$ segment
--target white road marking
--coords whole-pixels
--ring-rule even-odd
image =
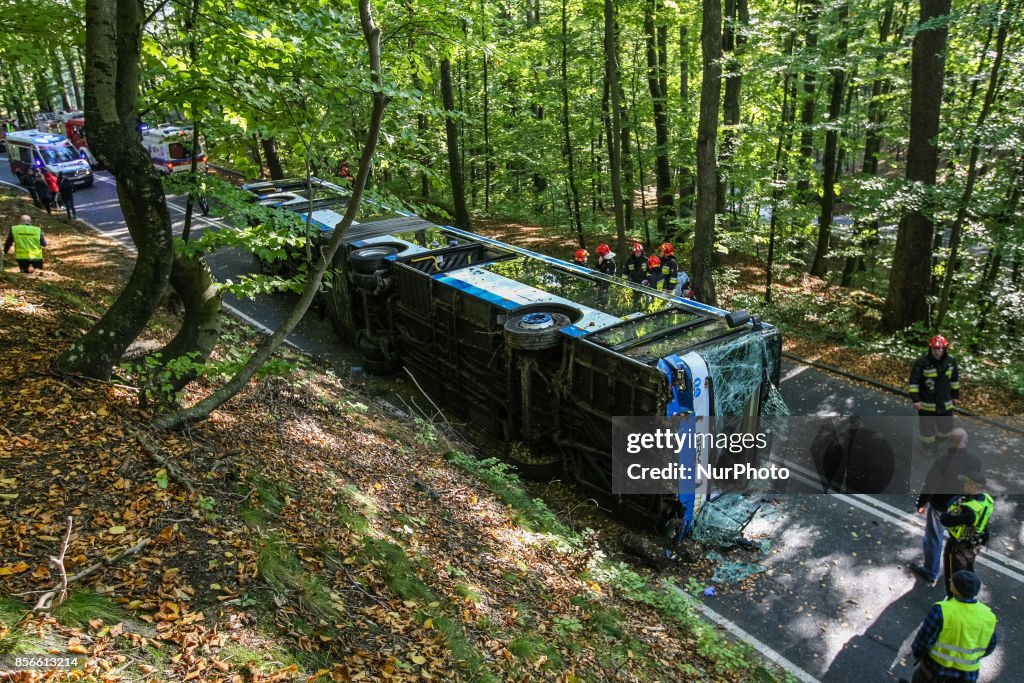
[[[671,581],[665,581],[665,585],[678,592],[688,604],[697,609],[708,618],[741,640],[745,642],[767,659],[773,662],[802,683],[819,683],[819,680],[799,667],[781,654],[727,618],[719,614],[702,602],[692,597]]]
[[[855,494],[829,493],[829,495],[879,518],[892,523],[915,535],[921,533],[923,526],[916,517],[875,499],[866,494]],[[1022,564],[988,548],[974,562],[992,569],[1019,582],[1024,583],[1024,574],[1013,570],[1003,564],[1021,568]],[[786,465],[797,478],[811,485],[820,486],[816,473],[791,463]]]

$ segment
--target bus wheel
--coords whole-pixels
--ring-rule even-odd
[[[532,312],[510,317],[504,324],[504,335],[506,342],[511,348],[523,350],[539,350],[553,348],[559,345],[561,341],[559,335],[560,330],[570,324],[570,319],[561,313]]]
[[[353,250],[349,256],[350,267],[353,273],[372,275],[378,271],[388,269],[389,262],[386,258],[399,253],[394,247],[370,246]]]

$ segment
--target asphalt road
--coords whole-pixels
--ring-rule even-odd
[[[909,643],[932,603],[944,597],[941,585],[929,589],[906,568],[910,561],[920,562],[923,524],[914,510],[914,494],[848,495],[816,493],[814,475],[790,479],[786,492],[768,497],[781,519],[754,521],[748,533],[763,533],[775,542],[766,557],[754,558],[769,569],[750,591],[720,585],[717,596],[702,598],[706,611],[735,635],[742,636],[803,681],[848,681],[860,683],[910,678]],[[1024,661],[1013,654],[1022,644],[1024,605],[1024,566],[1019,549],[1024,546],[1022,497],[1008,493],[1023,490],[1020,439],[983,424],[963,420],[978,452],[1007,452],[989,468],[990,492],[996,496],[996,511],[991,526],[995,538],[976,566],[984,582],[981,598],[994,609],[1000,621],[1000,646],[983,664],[981,681],[1024,681]],[[908,401],[801,366],[785,363],[780,389],[793,415],[912,415]],[[131,247],[116,197],[114,181],[105,173],[98,173],[95,186],[76,193],[78,215],[100,231]],[[289,338],[289,342],[315,356],[343,362],[346,356],[328,326],[311,312]],[[271,329],[287,315],[293,297],[262,296],[253,301],[227,298],[226,303],[257,326]],[[253,270],[252,257],[236,250],[214,255],[210,264],[217,278],[225,280]],[[184,213],[182,198],[171,198],[170,207],[176,230],[180,231]],[[0,157],[0,180],[16,185],[5,157]],[[216,229],[219,221],[199,217],[193,230]]]

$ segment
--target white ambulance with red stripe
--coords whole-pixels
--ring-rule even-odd
[[[157,171],[165,175],[189,171],[192,167],[193,141],[192,128],[189,124],[164,124],[154,127],[142,127],[142,144],[149,154]],[[197,170],[205,173],[207,157],[201,143],[197,146]]]

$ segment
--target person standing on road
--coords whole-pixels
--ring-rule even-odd
[[[980,577],[970,571],[959,571],[952,578],[953,596],[933,605],[922,624],[912,644],[912,652],[916,667],[911,683],[944,683],[958,681],[973,682],[978,680],[982,658],[992,653],[998,642],[997,618],[989,607],[976,599],[981,585]]]
[[[964,570],[974,571],[974,561],[989,540],[988,526],[994,507],[994,502],[991,496],[983,491],[986,481],[985,476],[978,471],[958,476],[963,486],[963,495],[955,498],[950,504],[946,512],[940,515],[940,523],[948,529],[949,535],[943,553],[943,565],[947,596],[952,595],[951,577],[959,571]]]
[[[916,502],[917,512],[925,516],[925,532],[923,540],[924,565],[911,564],[910,569],[927,583],[934,586],[942,570],[945,529],[940,521],[940,516],[947,511],[963,486],[957,478],[965,473],[981,471],[981,460],[968,450],[968,434],[963,428],[954,428],[949,436],[947,453],[934,461],[926,476],[923,489]]]
[[[957,364],[955,360],[948,352],[949,342],[943,335],[936,335],[929,341],[929,352],[917,359],[912,367],[909,383],[909,390],[914,408],[918,412],[919,418],[920,439],[924,453],[930,457],[934,457],[936,441],[945,439],[952,430],[954,406],[959,397],[960,384]]]
[[[40,170],[35,168],[32,180],[34,185],[35,193],[38,197],[42,208],[45,208],[48,214],[52,213],[52,204],[49,186]]]
[[[77,218],[74,196],[75,189],[72,180],[68,175],[61,173],[58,177],[58,185],[60,196],[66,212],[69,219],[73,219]]]
[[[19,224],[13,226],[4,244],[3,253],[7,254],[13,244],[15,251],[15,258],[22,273],[29,273],[30,266],[36,270],[43,271],[43,247],[48,246],[40,228],[31,224],[31,218],[27,215],[21,215]]]
[[[52,206],[59,208],[61,206],[58,200],[59,196],[58,177],[48,169],[44,169],[43,173],[43,177],[47,185]]]

